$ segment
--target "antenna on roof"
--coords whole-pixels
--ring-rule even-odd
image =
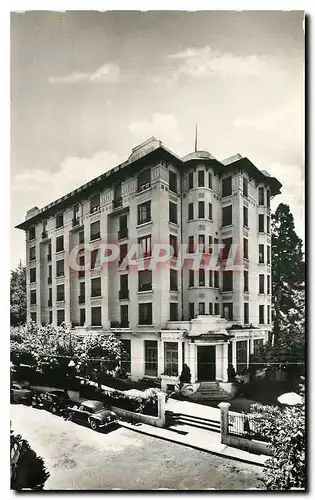
[[[196,122],[195,135],[195,153],[197,150],[197,135],[198,131],[197,127],[197,123]]]

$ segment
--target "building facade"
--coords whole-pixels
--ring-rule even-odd
[[[27,317],[41,324],[65,322],[79,332],[102,331],[105,335],[113,331],[122,340],[130,359],[124,366],[133,378],[162,376],[164,386],[173,384],[185,363],[191,368],[192,382],[203,380],[227,382],[228,365],[233,365],[237,373],[248,365],[249,356],[261,342],[265,342],[271,329],[271,266],[270,199],[280,192],[280,182],[255,166],[247,158],[237,155],[221,162],[205,151],[196,151],[181,159],[157,140],[152,138],[133,149],[127,161],[41,209],[35,207],[27,212],[25,221],[16,227],[26,231],[27,281]],[[170,246],[172,255],[166,254]]]

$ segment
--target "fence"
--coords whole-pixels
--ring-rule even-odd
[[[229,412],[228,430],[228,434],[236,436],[240,436],[249,439],[254,439],[266,442],[268,441],[260,431],[259,427],[259,423],[253,417],[253,416],[245,413],[239,414]]]

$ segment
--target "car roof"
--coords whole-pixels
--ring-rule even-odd
[[[92,408],[94,408],[94,409],[100,406],[100,405],[103,406],[103,403],[99,401],[95,400],[84,400],[86,401],[82,401],[81,404],[82,405]]]

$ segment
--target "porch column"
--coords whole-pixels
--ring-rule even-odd
[[[159,343],[158,350],[158,375],[160,375],[164,373],[164,342],[163,340]]]
[[[192,344],[189,344],[188,343],[190,352],[189,353],[189,366],[191,373],[191,383],[195,383],[197,378],[197,347],[195,343],[190,343]]]
[[[232,363],[235,370],[236,371],[237,371],[237,367],[236,350],[236,342],[234,339],[232,342]]]
[[[179,340],[178,343],[178,375],[179,377],[182,371],[183,359],[183,357],[182,340]]]
[[[222,372],[223,370],[222,377],[222,381],[224,382],[228,382],[228,344],[226,341],[222,346]]]

